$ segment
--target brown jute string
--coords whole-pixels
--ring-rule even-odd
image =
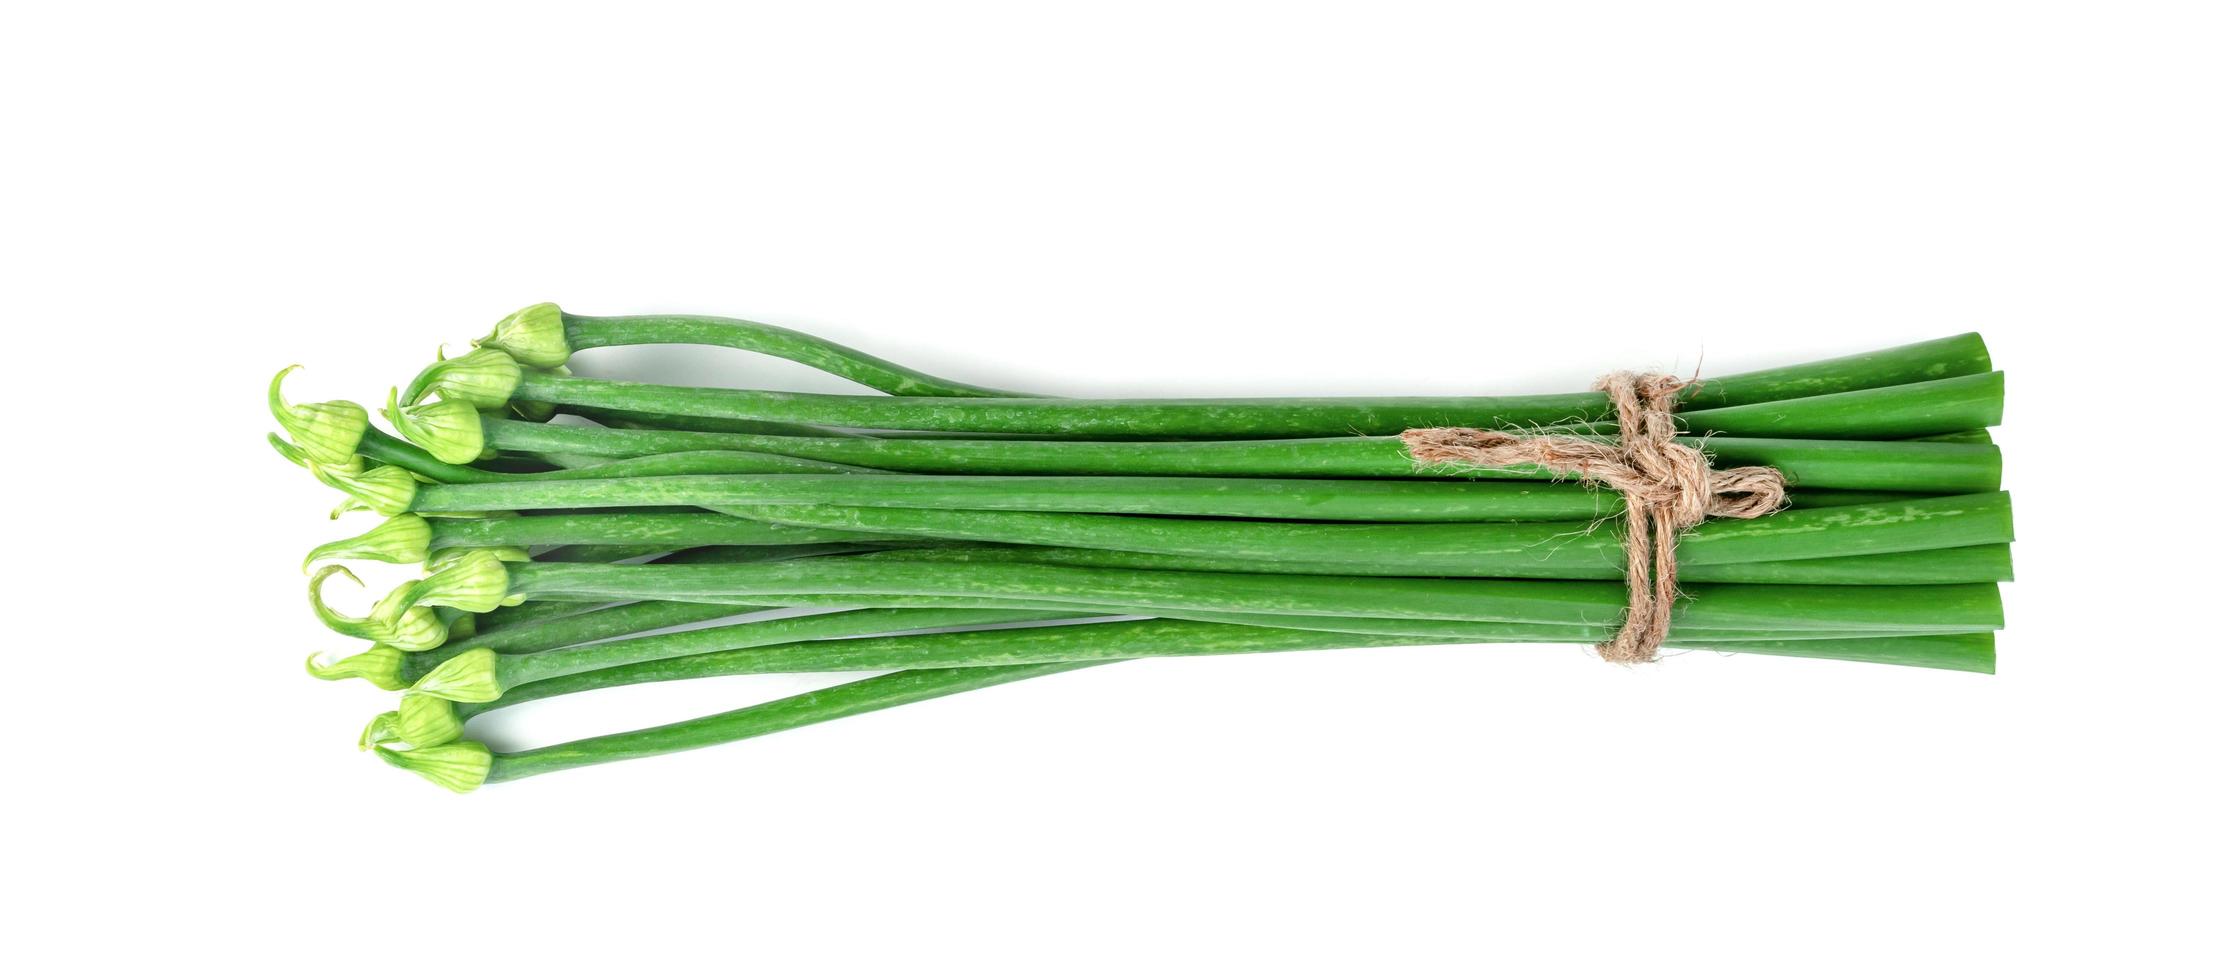
[[[1760,466],[1715,470],[1702,450],[1678,443],[1672,408],[1676,395],[1690,383],[1668,375],[1619,372],[1603,376],[1593,387],[1609,396],[1617,414],[1620,432],[1616,443],[1559,435],[1524,436],[1472,428],[1416,428],[1401,433],[1407,448],[1418,463],[1459,463],[1491,468],[1533,463],[1557,474],[1605,485],[1624,495],[1627,605],[1624,623],[1612,639],[1596,648],[1606,661],[1626,664],[1651,662],[1670,631],[1671,606],[1678,594],[1675,549],[1678,532],[1711,517],[1751,518],[1774,512],[1786,503],[1785,483],[1778,469]]]

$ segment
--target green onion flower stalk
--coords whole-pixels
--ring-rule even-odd
[[[368,649],[308,660],[313,677],[363,680],[402,696],[361,732],[360,746],[451,789],[723,743],[930,698],[1137,658],[1466,644],[1607,642],[1626,614],[1623,499],[1536,466],[1417,465],[1399,433],[1448,425],[1613,442],[1618,426],[1604,395],[1064,399],[952,381],[814,336],[751,321],[688,315],[581,316],[543,303],[512,313],[464,354],[439,359],[384,398],[382,432],[358,403],[287,401],[281,371],[267,389],[277,452],[376,521],[306,552],[311,610],[326,627]],[[1991,672],[2015,530],[1994,428],[2003,420],[2005,382],[1974,333],[1858,355],[1705,379],[1675,400],[1678,440],[1723,467],[1773,467],[1788,489],[1789,507],[1751,519],[1715,519],[1681,531],[1670,554],[1677,581],[1669,648]],[[745,674],[873,671],[877,676],[694,720],[535,748],[484,745],[466,730],[486,710],[608,687]],[[880,392],[828,395],[584,376],[579,350],[697,343],[779,356]],[[323,587],[361,560],[422,568],[359,616],[330,608]]]
[[[540,368],[565,367],[572,352],[593,348],[665,344],[705,344],[766,354],[809,366],[894,396],[1007,396],[1017,394],[938,378],[823,339],[792,330],[733,318],[679,315],[592,317],[564,313],[553,303],[539,303],[502,318],[489,335],[477,341],[479,347],[503,351],[525,366]]]
[[[1387,636],[1350,637],[1264,627],[1151,620],[804,642],[661,659],[559,675],[511,687],[495,699],[431,705],[418,692],[407,695],[377,749],[385,760],[455,791],[567,769],[712,746],[963,691],[1136,657],[1218,655],[1306,649],[1343,649],[1436,644],[1439,639]],[[458,741],[468,719],[487,710],[553,696],[620,685],[749,673],[823,669],[871,669],[895,672],[765,704],[663,726],[515,752],[495,752],[478,742]],[[1933,665],[1977,670],[1991,661],[1991,633],[1920,638]],[[1786,653],[1820,649],[1824,641],[1741,645],[1744,652]],[[411,726],[405,720],[412,709],[425,717]]]

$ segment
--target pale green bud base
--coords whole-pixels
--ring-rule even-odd
[[[474,346],[502,350],[524,366],[544,369],[564,366],[571,353],[561,309],[553,303],[540,303],[518,310],[499,321],[489,335],[476,341]]]
[[[480,409],[497,410],[506,406],[522,379],[522,366],[510,355],[497,347],[485,346],[450,360],[440,351],[438,361],[420,373],[407,387],[400,398],[405,405],[414,406],[433,396],[444,402],[460,402]]]
[[[439,461],[456,465],[473,463],[485,455],[485,436],[477,407],[461,401],[440,401],[404,407],[399,404],[398,388],[390,390],[386,408],[381,413],[407,441],[428,452]]]
[[[354,509],[366,509],[387,517],[408,513],[418,487],[414,474],[398,467],[381,465],[356,472],[320,466],[311,467],[311,472],[322,482],[347,494]]]
[[[378,749],[424,749],[449,744],[460,739],[463,732],[463,720],[450,701],[417,694],[403,695],[399,709],[381,713],[371,720],[358,738],[358,748],[363,751]]]
[[[503,686],[497,676],[498,656],[490,647],[479,647],[464,652],[444,661],[418,679],[409,689],[413,693],[456,702],[485,703],[498,699],[503,692]]]
[[[423,517],[413,514],[401,514],[390,518],[364,534],[321,545],[310,551],[303,563],[303,571],[321,559],[366,559],[397,564],[412,564],[431,560],[430,546],[433,532],[430,524]]]
[[[412,610],[428,606],[444,606],[480,614],[522,600],[509,594],[509,577],[501,554],[492,549],[472,549],[450,558],[424,579],[407,584],[387,598],[394,607]]]
[[[414,748],[429,748],[449,744],[462,739],[463,721],[451,702],[440,698],[414,693],[404,694],[395,716],[394,737]]]
[[[436,784],[458,793],[470,792],[483,784],[492,766],[493,756],[489,749],[481,743],[473,741],[459,741],[441,745],[400,749],[381,745],[373,747],[379,757],[391,765],[414,772]]]
[[[399,712],[395,710],[381,713],[373,718],[365,727],[358,739],[358,750],[367,751],[379,747],[396,747],[402,741],[398,736]]]
[[[363,679],[384,690],[401,690],[408,686],[401,676],[405,661],[404,652],[390,645],[378,644],[363,652],[328,662],[321,653],[311,655],[306,662],[307,673],[318,679],[332,681],[354,678]]]
[[[284,379],[301,366],[293,365],[280,371],[271,381],[267,394],[269,407],[278,422],[308,460],[325,465],[343,465],[355,458],[357,448],[369,424],[366,410],[353,402],[335,401],[296,405],[286,403],[281,390]]]

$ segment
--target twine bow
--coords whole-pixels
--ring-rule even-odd
[[[1690,383],[1668,375],[1619,372],[1603,376],[1593,386],[1608,395],[1618,416],[1619,434],[1615,443],[1563,435],[1524,436],[1473,428],[1412,429],[1401,433],[1405,445],[1418,463],[1460,463],[1491,468],[1533,463],[1554,473],[1608,486],[1624,496],[1627,605],[1624,622],[1612,639],[1596,648],[1604,660],[1625,664],[1652,662],[1668,634],[1678,577],[1675,549],[1678,532],[1710,517],[1753,518],[1774,512],[1786,504],[1785,480],[1776,468],[1761,466],[1714,469],[1703,451],[1674,441],[1678,434],[1672,412],[1674,400]]]

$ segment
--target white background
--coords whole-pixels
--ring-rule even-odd
[[[2191,4],[1157,5],[55,5],[0,24],[10,520],[10,801],[2,959],[21,977],[200,967],[238,975],[1341,976],[2210,975],[2212,710],[2206,424],[2217,219],[2211,22]],[[1082,671],[710,751],[551,776],[456,798],[354,752],[354,734],[391,696],[305,678],[300,659],[333,641],[309,619],[296,562],[309,545],[365,526],[324,520],[333,496],[267,451],[261,385],[296,360],[295,397],[371,400],[512,308],[547,298],[579,311],[739,314],[814,331],[951,377],[1075,395],[1558,391],[1615,367],[1731,371],[1981,329],[2012,382],[2006,445],[2022,540],[1998,677],[1690,653],[1652,669],[1616,670],[1573,648],[1454,648],[1154,662]],[[627,691],[534,708],[494,733],[527,741],[573,737],[720,710],[826,681],[800,677]],[[729,384],[819,384],[737,354],[681,366]]]

